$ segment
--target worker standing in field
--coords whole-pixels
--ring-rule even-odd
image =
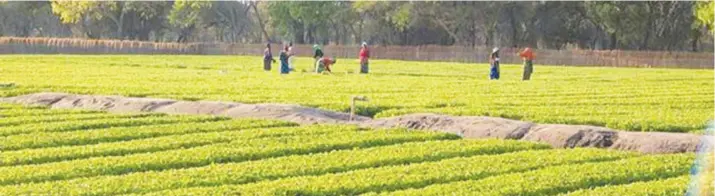
[[[289,66],[290,71],[293,71],[295,67],[295,57],[294,57],[296,53],[295,48],[294,50],[293,43],[291,42],[289,42],[288,50],[287,50],[289,58],[288,60]]]
[[[330,66],[334,65],[336,63],[336,59],[327,57],[323,57],[319,59],[318,60],[316,63],[316,73],[322,73],[325,71],[329,72],[327,73],[332,73]]]
[[[280,59],[281,64],[280,73],[283,74],[288,74],[290,71],[289,65],[289,61],[290,55],[288,51],[289,51],[289,47],[287,46],[286,45],[282,51],[281,51],[279,59]]]
[[[359,53],[360,63],[360,73],[363,74],[367,74],[369,70],[369,63],[368,58],[369,60],[370,54],[368,47],[367,49],[367,44],[366,42],[362,42],[361,49]]]
[[[315,44],[313,47],[314,53],[314,60],[315,58],[314,64],[318,65],[317,64],[317,63],[324,55],[322,50],[319,45]]]
[[[523,59],[524,63],[524,68],[522,80],[530,80],[531,75],[533,72],[533,60],[535,57],[532,51],[529,47],[527,47],[522,51],[517,54]]]
[[[495,47],[492,51],[489,58],[490,66],[490,72],[489,77],[490,75],[490,80],[498,80],[500,77],[499,58],[499,49]]]
[[[274,63],[277,61],[273,58],[270,44],[269,42],[266,46],[266,48],[264,51],[264,56],[263,60],[264,64],[264,70],[266,71],[270,71],[272,67],[272,63]]]

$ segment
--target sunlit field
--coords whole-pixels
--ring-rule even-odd
[[[288,103],[346,112],[349,108],[349,98],[353,95],[366,95],[370,101],[357,107],[360,114],[379,118],[419,112],[428,112],[459,115],[492,116],[546,123],[599,125],[622,130],[641,131],[701,132],[707,120],[713,118],[713,70],[578,67],[542,65],[536,60],[534,74],[531,81],[521,81],[521,65],[502,65],[502,78],[498,81],[488,81],[488,65],[439,62],[423,62],[380,60],[371,60],[370,75],[358,75],[358,59],[339,59],[331,76],[311,73],[313,60],[309,58],[298,58],[296,71],[288,75],[278,75],[279,65],[275,63],[271,72],[262,71],[262,57],[236,56],[195,56],[99,55],[95,56],[73,55],[0,55],[0,82],[14,82],[16,86],[0,90],[1,96],[13,96],[36,92],[64,92],[85,94],[117,95],[195,100],[232,101],[250,103]]]
[[[0,181],[0,195],[116,195],[120,194],[157,195],[413,195],[425,194],[440,195],[455,193],[462,195],[540,195],[572,194],[579,195],[680,195],[685,191],[690,167],[695,158],[693,153],[654,155],[591,148],[553,149],[548,145],[523,141],[490,139],[484,140],[464,139],[448,133],[412,131],[401,129],[372,130],[342,125],[320,125],[302,126],[292,123],[263,120],[233,120],[225,118],[198,116],[172,116],[161,114],[111,114],[94,111],[50,109],[1,104],[0,111]]]

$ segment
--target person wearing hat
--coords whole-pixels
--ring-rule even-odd
[[[369,70],[368,63],[369,65],[368,59],[370,55],[369,51],[367,47],[367,43],[366,42],[362,42],[361,49],[359,53],[360,63],[361,67],[360,68],[360,73],[365,74],[367,74]]]
[[[315,59],[314,63],[317,63],[319,59],[320,59],[324,56],[323,52],[320,47],[319,45],[315,44],[314,46],[313,44],[314,58]]]
[[[336,59],[328,57],[322,57],[317,61],[316,66],[316,73],[323,73],[323,71],[327,71],[328,73],[332,73],[330,66],[335,64],[336,63]]]
[[[324,55],[322,50],[319,45],[315,44],[314,46],[313,44],[314,55],[314,59],[317,59],[315,60],[322,58],[323,56]]]
[[[264,70],[266,71],[270,71],[272,66],[272,63],[274,63],[277,61],[273,58],[270,44],[271,43],[267,43],[266,45],[266,49],[264,51],[264,59],[263,57],[264,65]]]
[[[489,75],[491,80],[498,80],[500,76],[499,59],[499,48],[494,47],[492,51],[489,58],[490,66],[490,73]]]
[[[519,56],[523,58],[524,64],[524,70],[522,80],[530,80],[531,75],[533,72],[533,60],[535,57],[532,51],[529,47],[525,47],[523,51],[518,53]]]

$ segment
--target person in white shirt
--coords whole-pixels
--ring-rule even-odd
[[[296,70],[295,69],[295,56],[296,52],[293,46],[293,43],[291,42],[289,42],[289,46],[288,50],[289,60],[288,58],[289,68],[292,71]]]

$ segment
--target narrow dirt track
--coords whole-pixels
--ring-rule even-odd
[[[36,93],[20,96],[0,99],[0,101],[30,105],[41,105],[53,108],[75,108],[106,111],[119,113],[124,112],[153,112],[171,114],[213,115],[237,118],[253,118],[283,120],[304,124],[354,124],[361,127],[378,128],[393,128],[397,127],[421,130],[446,132],[460,135],[465,138],[493,138],[522,140],[547,143],[557,148],[591,147],[633,151],[652,154],[661,153],[673,153],[692,152],[696,151],[697,147],[706,136],[686,133],[642,132],[630,132],[614,130],[602,127],[579,125],[538,124],[530,122],[491,117],[465,116],[454,116],[424,113],[425,114],[414,114],[382,119],[373,119],[362,116],[357,116],[354,121],[349,121],[349,114],[287,104],[245,104],[233,102],[183,101],[167,99],[123,97],[119,96],[81,95],[61,93]]]

